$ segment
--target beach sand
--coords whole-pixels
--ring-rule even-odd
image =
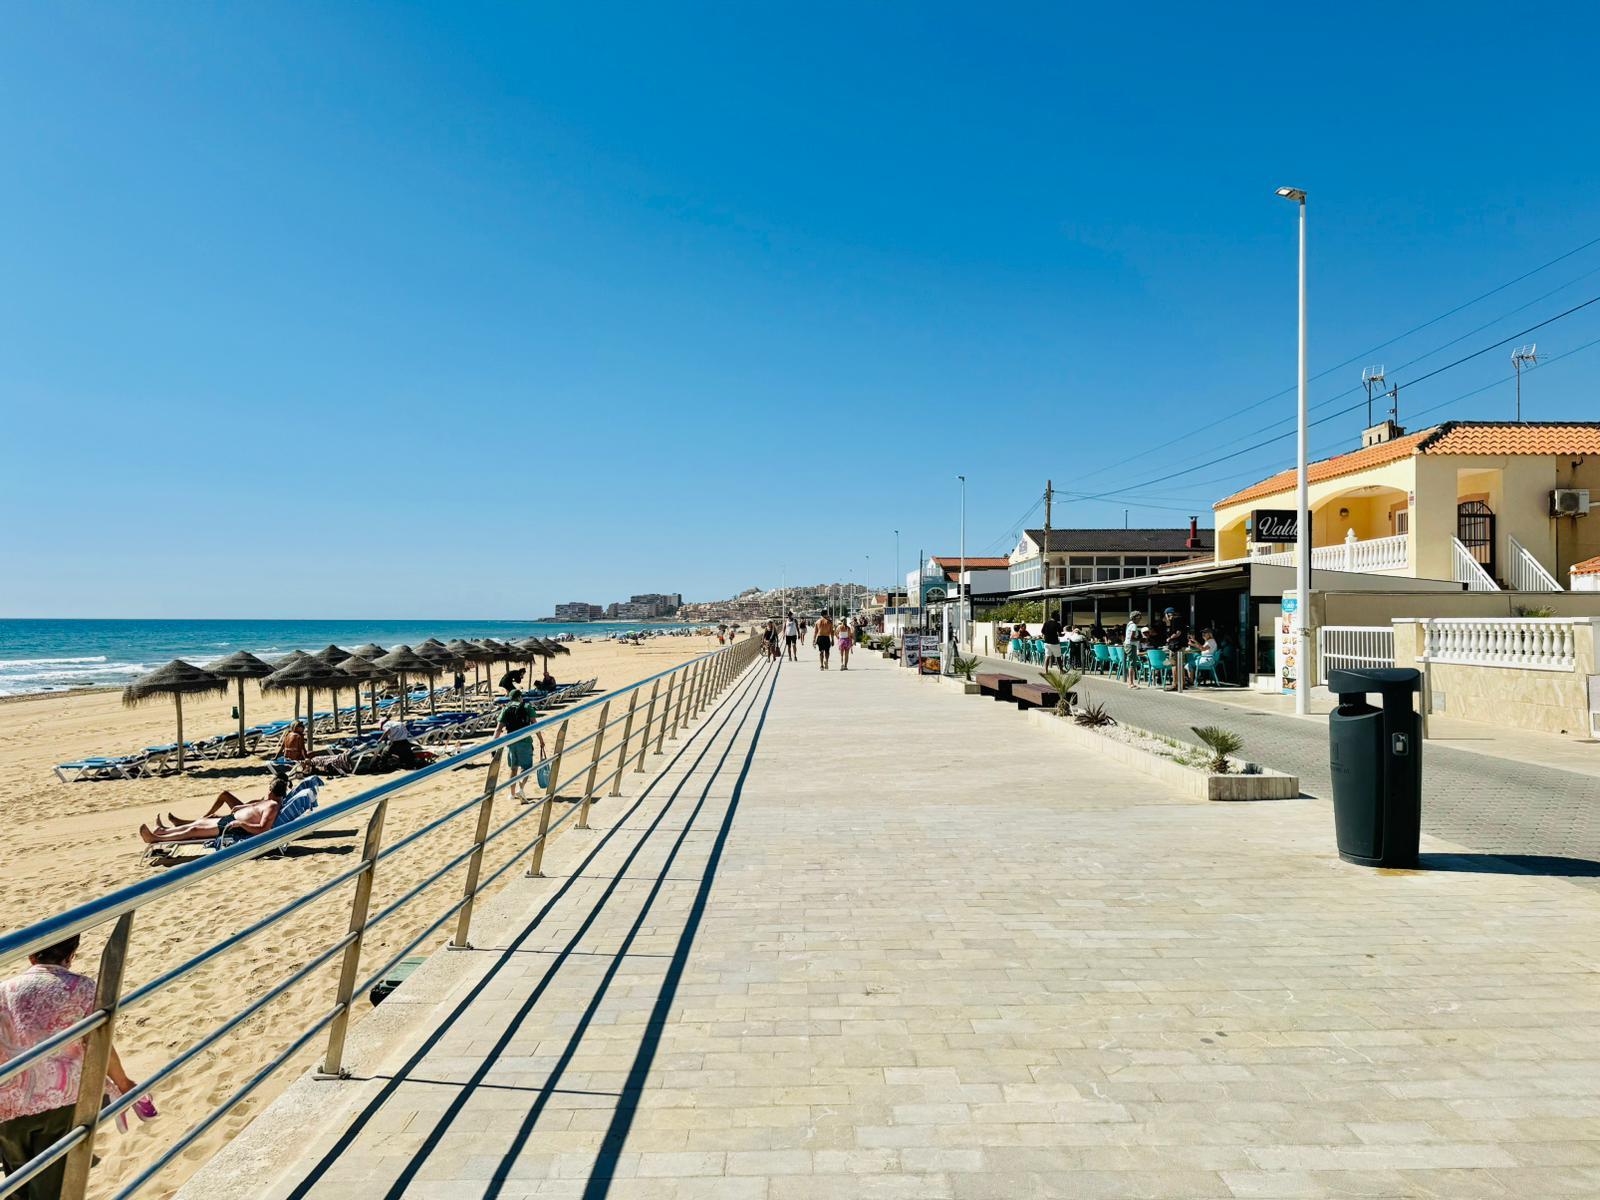
[[[62,784],[52,767],[85,755],[125,753],[174,738],[171,701],[125,710],[116,691],[39,696],[0,704],[0,912],[9,930],[166,869],[145,863],[137,826],[168,812],[198,817],[223,788],[250,800],[264,794],[271,775],[262,758],[200,764],[180,776]],[[128,1073],[138,1081],[342,936],[349,920],[352,884],[346,884],[119,1017],[116,1043]],[[135,987],[355,863],[365,818],[296,844],[290,856],[256,860],[139,911],[133,926],[125,989]],[[90,1195],[103,1197],[128,1181],[211,1107],[222,1101],[332,1002],[339,961],[336,957],[154,1091],[161,1118],[124,1135],[102,1131]],[[594,676],[611,692],[716,647],[715,637],[656,637],[637,647],[579,642],[550,665],[561,682]],[[469,813],[381,862],[374,878],[373,913],[471,844],[474,823]],[[166,1196],[301,1071],[320,1062],[324,1039],[318,1037],[231,1116],[215,1125],[140,1195]],[[482,791],[486,758],[393,798],[385,820],[386,845]],[[465,868],[457,868],[365,939],[362,978],[437,918],[460,894]],[[233,729],[229,696],[185,699],[185,733],[192,739]],[[291,715],[293,698],[246,687],[246,712],[251,724]],[[487,849],[485,876],[526,843],[535,828],[531,819]],[[394,775],[330,779],[320,798],[324,808]],[[108,927],[85,938],[75,968],[93,975]],[[587,746],[563,770],[563,794],[581,793]],[[593,716],[573,719],[569,744],[594,728]],[[437,950],[454,926],[447,926],[412,953]],[[496,808],[496,825],[513,812],[509,797]],[[360,996],[355,1020],[372,1009]]]

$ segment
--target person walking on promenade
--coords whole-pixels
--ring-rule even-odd
[[[838,647],[841,666],[841,670],[848,670],[849,657],[853,642],[853,630],[849,621],[844,621],[840,627],[838,637]]]
[[[1130,688],[1138,688],[1137,671],[1138,657],[1143,634],[1141,623],[1142,613],[1133,610],[1125,627],[1123,641],[1126,681]]]
[[[533,767],[532,741],[524,737],[507,746],[506,761],[512,773],[510,789],[512,797],[520,803],[527,803],[526,780]],[[533,718],[520,690],[512,690],[509,701],[501,710],[494,735],[522,730],[532,723]]]
[[[1044,644],[1045,660],[1044,664],[1047,668],[1054,664],[1062,667],[1061,643],[1062,627],[1059,621],[1047,612],[1041,630],[1041,638]]]
[[[77,935],[29,955],[29,968],[0,984],[0,1061],[13,1059],[56,1033],[89,1016],[95,1010],[96,980],[70,970],[81,941]],[[0,1159],[9,1175],[64,1136],[71,1128],[87,1041],[81,1038],[46,1056],[0,1086]],[[14,1193],[26,1200],[57,1200],[63,1185],[65,1158],[60,1158]],[[113,1099],[135,1088],[113,1046],[107,1069],[107,1099]],[[143,1100],[140,1115],[154,1110]]]
[[[819,669],[826,671],[829,667],[830,653],[834,632],[834,625],[825,610],[814,626],[813,641],[819,655]]]
[[[783,633],[784,639],[785,655],[789,661],[797,661],[797,647],[800,635],[799,624],[792,612],[786,614]]]

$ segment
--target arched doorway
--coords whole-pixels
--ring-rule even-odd
[[[1485,569],[1492,578],[1497,578],[1495,548],[1495,515],[1487,503],[1481,500],[1468,500],[1458,504],[1457,538],[1478,563]]]

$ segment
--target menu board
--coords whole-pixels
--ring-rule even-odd
[[[1276,655],[1277,672],[1282,694],[1293,695],[1299,686],[1301,674],[1301,626],[1303,619],[1298,593],[1294,591],[1283,592],[1280,615],[1277,622]]]

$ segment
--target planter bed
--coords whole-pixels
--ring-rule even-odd
[[[1233,773],[1218,775],[1178,759],[1188,749],[1197,760],[1210,753],[1196,744],[1172,745],[1171,740],[1134,726],[1084,727],[1049,710],[1032,709],[1025,712],[1025,719],[1077,745],[1099,753],[1149,774],[1179,791],[1198,799],[1240,801],[1296,798],[1300,793],[1298,778],[1264,768],[1253,774]],[[1246,767],[1245,762],[1230,758],[1236,772]]]
[[[942,685],[949,689],[963,694],[974,695],[979,694],[980,688],[976,682],[967,680],[958,676],[938,675]]]

